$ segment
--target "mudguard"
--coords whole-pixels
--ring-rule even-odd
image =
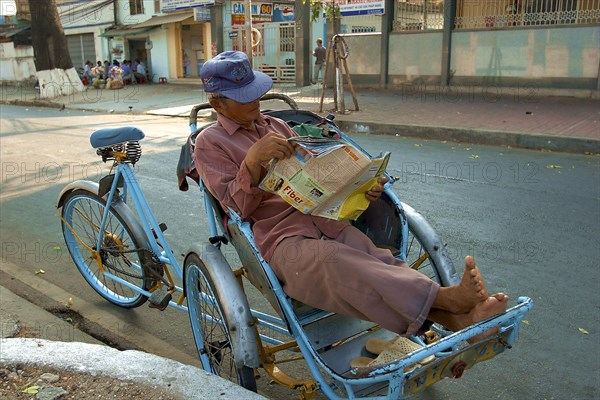
[[[186,255],[186,261],[190,254],[196,253],[212,273],[211,277],[216,287],[214,289],[221,298],[227,300],[221,303],[222,312],[226,314],[226,319],[232,322],[233,326],[229,327],[233,348],[236,367],[241,368],[245,366],[252,368],[258,368],[260,364],[260,358],[255,326],[256,323],[251,313],[247,298],[234,275],[229,264],[219,249],[208,243],[193,245]]]
[[[451,286],[456,285],[460,282],[460,278],[455,269],[453,263],[449,257],[444,245],[434,230],[424,217],[408,204],[401,202],[408,222],[409,228],[411,230],[426,242],[422,244],[429,251],[431,259],[439,266],[438,271],[443,286]]]

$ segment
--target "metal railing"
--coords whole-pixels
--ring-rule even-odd
[[[455,29],[509,28],[513,27],[555,25],[585,24],[600,23],[600,1],[596,0],[457,0],[456,7]],[[440,30],[444,25],[444,8],[449,2],[432,0],[398,0],[393,25],[393,31]]]
[[[499,28],[530,26],[577,24],[600,23],[600,2],[596,0],[492,0],[485,1],[458,0],[455,24],[456,29]]]
[[[406,31],[436,29],[442,29],[444,22],[444,0],[398,0],[397,5],[395,19],[393,23],[393,31]]]

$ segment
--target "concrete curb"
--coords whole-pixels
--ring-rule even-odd
[[[600,140],[572,137],[564,137],[517,132],[497,131],[477,129],[444,127],[438,126],[407,125],[385,124],[369,122],[358,122],[346,120],[336,120],[336,124],[346,133],[379,134],[395,135],[441,141],[446,140],[484,145],[501,146],[538,150],[547,150],[571,153],[600,153]]]
[[[44,366],[80,373],[101,375],[122,380],[132,380],[150,386],[156,386],[182,399],[236,399],[258,400],[266,398],[198,368],[146,353],[133,350],[120,351],[107,346],[76,342],[68,343],[37,339],[15,338],[13,339],[0,339],[0,364],[11,365],[25,363],[39,367]]]
[[[39,107],[56,108],[61,109],[67,107],[63,104],[45,100],[34,101],[20,100],[0,100],[0,105],[11,105],[15,106],[34,107]]]

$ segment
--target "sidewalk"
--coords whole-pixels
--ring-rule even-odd
[[[600,99],[550,96],[548,91],[534,88],[462,87],[448,90],[439,86],[417,87],[407,86],[397,90],[355,89],[359,111],[336,112],[332,88],[326,88],[322,113],[320,109],[321,85],[314,85],[300,88],[290,85],[275,85],[273,91],[287,94],[295,100],[301,109],[309,110],[322,115],[333,114],[338,125],[347,133],[386,134],[491,145],[581,153],[600,153]],[[207,101],[199,81],[186,81],[182,83],[132,85],[116,91],[89,89],[83,93],[57,98],[51,101],[39,100],[33,88],[2,87],[1,104],[39,105],[100,112],[162,115],[187,118],[193,105]],[[354,110],[354,103],[347,85],[343,97],[346,110]],[[264,102],[263,108],[279,109],[287,107],[283,102]],[[342,110],[341,100],[336,108]]]

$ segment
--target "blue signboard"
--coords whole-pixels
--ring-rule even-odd
[[[295,19],[294,4],[281,4],[275,3],[273,6],[273,22],[293,22]]]
[[[209,7],[201,6],[203,7],[198,7],[194,8],[194,21],[210,21],[211,19],[211,11]]]
[[[193,8],[201,6],[207,6],[215,4],[215,0],[160,0],[160,8],[161,12],[166,12],[185,9]]]
[[[383,15],[385,10],[385,2],[382,0],[339,0],[338,4],[340,8],[340,14],[343,16],[372,15]]]

